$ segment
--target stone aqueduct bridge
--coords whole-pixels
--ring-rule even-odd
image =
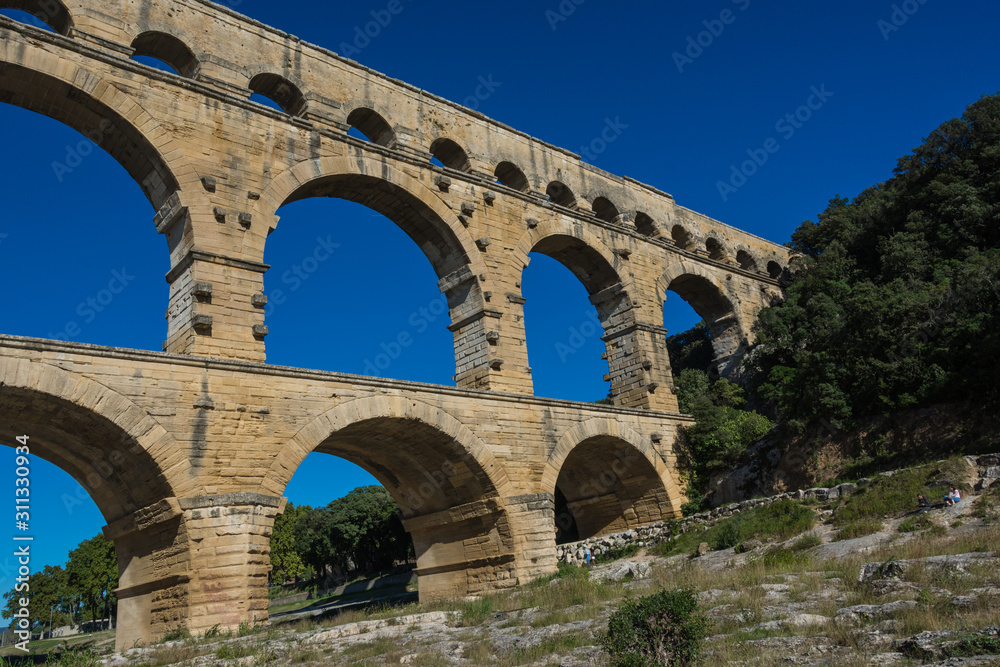
[[[172,267],[163,354],[0,336],[0,441],[28,433],[35,453],[62,467],[88,488],[108,523],[105,531],[116,543],[120,569],[118,646],[151,640],[180,625],[193,632],[267,618],[268,536],[286,484],[308,453],[319,450],[343,457],[369,470],[397,499],[416,547],[422,598],[463,595],[526,581],[555,568],[553,499],[557,484],[567,497],[583,536],[638,525],[679,511],[674,436],[688,418],[678,415],[664,339],[662,305],[667,289],[686,299],[709,324],[719,368],[724,372],[750,337],[749,326],[758,311],[781,297],[777,279],[789,260],[788,250],[680,207],[668,194],[582,163],[578,156],[204,0],[0,0],[0,6],[32,12],[54,30],[45,32],[0,16],[0,100],[50,116],[91,137],[127,170],[154,206],[156,230],[166,238]],[[265,365],[265,245],[282,204],[316,195],[352,199],[387,216],[408,233],[430,261],[449,304],[456,359],[455,389]],[[585,286],[603,325],[614,407],[533,398],[519,281],[533,251],[563,262]],[[174,75],[135,62],[133,55],[153,56],[174,67]],[[254,92],[273,99],[284,112],[249,101]]]

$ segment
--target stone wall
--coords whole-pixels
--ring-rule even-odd
[[[624,547],[629,545],[648,546],[670,540],[693,530],[706,530],[718,522],[747,510],[772,504],[777,501],[787,499],[798,500],[813,499],[823,502],[831,501],[850,495],[872,483],[875,478],[861,478],[857,482],[845,483],[831,487],[818,487],[779,494],[765,498],[756,498],[730,504],[673,521],[661,521],[620,532],[559,545],[556,550],[559,562],[582,565],[584,561],[583,550],[589,547],[594,555],[599,555],[611,549]],[[1000,453],[965,458],[978,472],[978,480],[968,488],[974,491],[982,491],[1000,480]],[[880,472],[881,477],[890,477],[899,471]]]

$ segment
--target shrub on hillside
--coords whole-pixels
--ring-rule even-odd
[[[706,618],[696,613],[697,602],[692,592],[663,590],[655,594],[626,602],[609,619],[607,634],[601,640],[602,645],[611,657],[611,664],[616,667],[640,667],[666,665],[677,666],[694,664],[701,647],[701,643],[707,632],[708,622]]]

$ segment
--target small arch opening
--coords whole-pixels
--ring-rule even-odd
[[[592,207],[594,214],[600,219],[612,223],[616,223],[621,221],[621,215],[618,209],[611,201],[604,197],[598,197],[594,199]]]
[[[68,37],[72,26],[72,20],[66,6],[59,0],[0,0],[0,14],[12,19],[43,30],[48,30]]]
[[[706,241],[705,247],[710,259],[718,261],[725,261],[728,255],[722,243],[713,237],[709,237]]]
[[[770,278],[775,279],[779,278],[783,272],[783,268],[775,261],[768,261],[767,268],[767,272]]]
[[[553,181],[545,188],[550,202],[554,204],[575,210],[577,206],[576,198],[572,191],[563,183],[559,181]]]
[[[388,122],[379,114],[371,109],[362,107],[353,110],[347,117],[347,122],[355,132],[360,133],[362,137],[374,144],[391,148],[395,145],[396,137],[394,132]],[[349,130],[348,135],[357,136]]]
[[[674,315],[673,325],[679,325],[676,330],[683,331],[685,326],[689,326],[694,317],[699,317],[704,323],[712,349],[712,360],[708,371],[711,377],[717,374],[726,375],[732,370],[740,349],[745,342],[745,338],[733,304],[720,287],[705,277],[689,274],[684,274],[672,279],[667,288],[690,305],[696,315],[687,315],[683,320]],[[690,360],[671,359],[678,362],[678,369],[690,364]],[[665,318],[669,315],[665,305]]]
[[[431,160],[432,164],[436,162],[440,166],[446,167],[457,170],[467,172],[471,171],[471,163],[464,149],[455,142],[446,138],[439,138],[431,144],[430,151],[433,156]]]
[[[656,224],[650,216],[643,212],[636,212],[635,223],[637,231],[646,236],[657,236],[657,231]]]
[[[659,521],[673,512],[674,508],[662,481],[649,461],[629,443],[609,435],[596,435],[578,444],[568,456],[560,469],[554,493],[558,503],[555,515],[556,540],[557,544],[608,534]]]
[[[692,250],[695,244],[694,237],[686,228],[681,225],[674,225],[671,231],[671,237],[677,246],[678,247],[684,250]]]
[[[744,250],[737,251],[736,261],[742,269],[749,271],[757,271],[758,269],[757,263],[754,257],[748,252]]]
[[[305,111],[306,103],[304,96],[297,86],[278,74],[263,73],[251,78],[248,88],[254,93],[250,99],[257,102],[280,110],[284,113],[295,116],[299,116]],[[261,96],[270,101],[270,104],[261,100]]]
[[[174,73],[191,79],[197,72],[199,64],[195,55],[181,40],[174,36],[163,32],[150,31],[141,34],[134,39],[131,45],[134,51],[132,59],[143,64]]]
[[[525,192],[529,191],[530,187],[529,181],[523,171],[511,162],[504,161],[498,164],[495,170],[495,175],[497,179],[497,183],[521,192]]]

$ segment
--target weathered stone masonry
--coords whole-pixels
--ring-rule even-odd
[[[118,550],[121,571],[119,647],[150,640],[179,625],[193,632],[267,618],[268,537],[287,482],[308,452],[321,451],[344,457],[371,471],[399,502],[417,549],[421,596],[465,595],[522,582],[554,568],[553,493],[562,489],[583,533],[592,535],[639,526],[678,512],[680,500],[673,447],[680,424],[664,340],[663,302],[668,289],[689,300],[711,329],[718,368],[725,372],[752,338],[749,326],[760,309],[781,298],[777,279],[789,261],[788,250],[685,209],[664,192],[585,164],[580,157],[204,0],[7,0],[3,5],[31,12],[54,28],[48,33],[0,16],[0,100],[48,115],[92,137],[129,172],[156,210],[155,229],[166,238],[171,261],[164,354],[0,336],[0,434],[5,442],[29,432],[38,453],[78,478],[99,505]],[[456,389],[265,366],[266,238],[277,229],[281,205],[314,196],[335,196],[361,203],[389,217],[413,238],[433,267],[448,303],[455,344]],[[566,265],[585,285],[603,329],[614,408],[533,398],[520,283],[531,252],[546,254]],[[132,55],[154,56],[175,68],[174,75],[135,62]],[[248,100],[255,91],[276,101],[283,113]],[[355,127],[368,142],[346,134]]]

